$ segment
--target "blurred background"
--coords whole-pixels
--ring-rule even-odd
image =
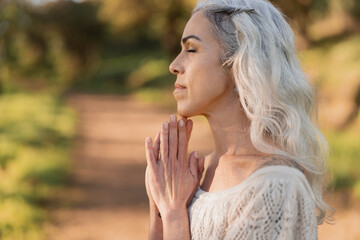
[[[176,113],[176,104],[172,96],[172,90],[175,79],[168,71],[168,65],[180,50],[180,36],[196,2],[192,0],[82,0],[0,0],[0,240],[32,240],[55,239],[75,240],[108,239],[143,239],[147,238],[148,222],[147,200],[144,183],[145,163],[143,141],[146,136],[153,136],[170,113]],[[337,211],[335,215],[335,225],[325,224],[319,228],[319,239],[360,239],[360,22],[360,0],[272,0],[284,12],[296,34],[299,57],[306,73],[317,88],[319,109],[319,124],[330,145],[330,166],[333,176],[329,184],[330,193],[326,198]],[[204,155],[211,150],[212,144],[208,127],[203,118],[195,118],[195,128],[189,150],[197,149]]]

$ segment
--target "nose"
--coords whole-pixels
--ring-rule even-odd
[[[179,56],[177,56],[169,66],[169,70],[172,74],[176,75],[185,73],[184,72],[184,69],[182,65],[181,65],[179,60]]]

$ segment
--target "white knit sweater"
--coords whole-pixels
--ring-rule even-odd
[[[264,240],[277,239],[307,239],[305,240],[317,239],[317,222],[315,210],[314,195],[303,173],[294,168],[285,166],[267,166],[256,171],[238,185],[222,191],[213,193],[205,192],[199,187],[188,210],[189,214],[192,239],[197,240],[230,239]]]

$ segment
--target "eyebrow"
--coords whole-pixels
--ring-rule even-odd
[[[194,35],[190,35],[186,37],[185,36],[182,40],[182,42],[184,45],[187,41],[188,40],[192,38],[196,39],[196,40],[200,41],[202,40],[198,37]]]

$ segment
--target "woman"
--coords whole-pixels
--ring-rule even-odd
[[[199,2],[185,28],[181,42],[182,50],[170,66],[170,71],[177,76],[174,93],[178,112],[182,117],[179,121],[172,115],[169,123],[165,122],[155,139],[147,138],[145,146],[148,167],[146,171],[146,188],[150,203],[150,239],[317,239],[317,224],[321,224],[327,216],[326,211],[329,207],[323,202],[322,197],[327,161],[327,145],[322,135],[312,122],[314,109],[313,93],[297,60],[292,31],[279,11],[266,0],[210,0]],[[204,115],[210,124],[215,144],[215,150],[203,159],[193,152],[187,161],[187,146],[193,123],[188,117]]]

